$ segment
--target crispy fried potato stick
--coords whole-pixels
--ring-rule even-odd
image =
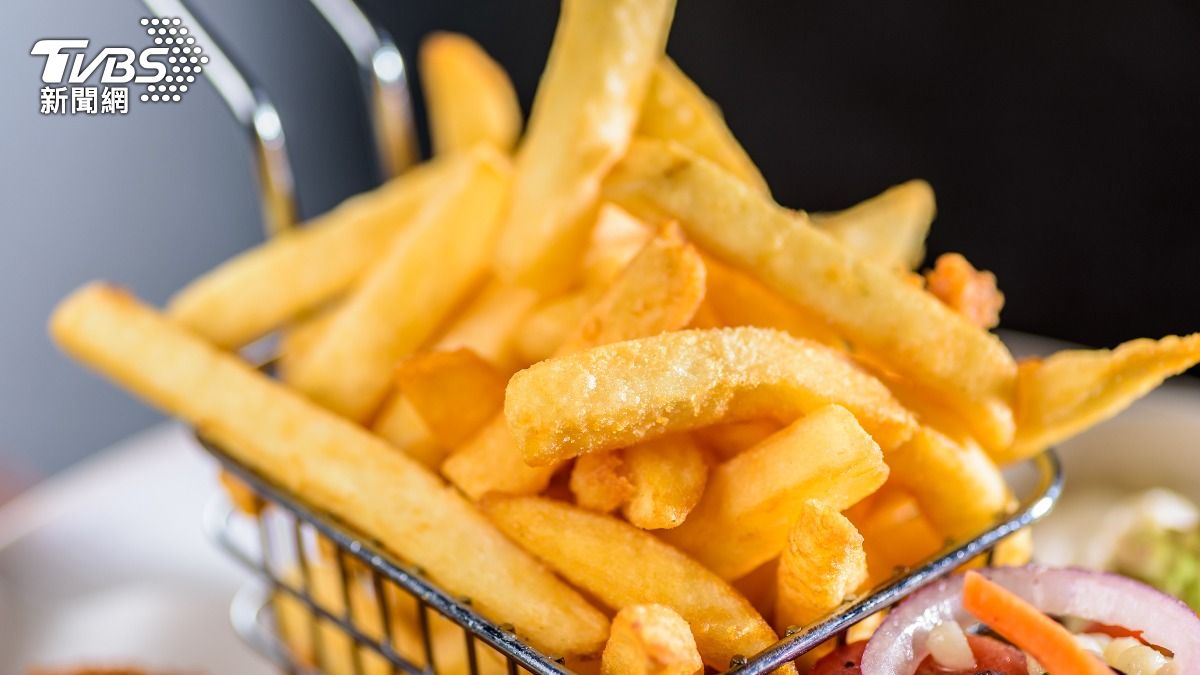
[[[893,578],[900,572],[923,561],[941,549],[946,539],[937,532],[923,515],[911,495],[890,483],[878,492],[867,510],[853,509],[845,513],[863,536],[870,578],[872,586]]]
[[[1112,350],[1072,350],[1059,352],[1043,360],[1033,360],[1022,363],[1017,390],[1017,437],[1012,447],[993,456],[1001,463],[1017,461],[1031,456],[1117,414],[1162,383],[1166,378],[1181,373],[1200,362],[1200,333],[1184,337],[1170,336],[1158,340],[1140,339],[1129,341]]]
[[[483,277],[509,182],[506,161],[493,151],[478,150],[450,158],[457,165],[443,185],[443,191],[425,205],[413,225],[394,239],[387,251],[340,308],[330,325],[304,359],[291,363],[288,382],[320,404],[356,421],[366,421],[380,408],[392,382],[392,370],[397,362],[420,347]]]
[[[809,218],[812,225],[826,232],[860,257],[890,269],[907,272],[917,269],[924,257],[924,243],[936,213],[936,206],[933,190],[927,182],[917,179],[891,187],[880,194],[845,210],[832,213],[811,213]]]
[[[701,501],[680,527],[662,532],[662,539],[684,550],[721,577],[730,580],[741,577],[783,552],[791,526],[801,514],[804,502],[813,500],[840,512],[877,490],[887,480],[888,470],[878,446],[845,408],[832,404],[812,412],[751,449],[714,469]]]
[[[1007,447],[1013,436],[1011,403],[1016,377],[1015,361],[998,339],[975,326],[920,289],[879,265],[863,260],[793,212],[776,205],[712,163],[677,145],[639,138],[607,180],[607,198],[635,209],[641,204],[676,218],[695,242],[724,261],[752,275],[794,304],[823,319],[858,349],[870,353],[896,371],[928,385],[941,394],[942,401],[968,420],[982,442],[989,448]]]
[[[615,204],[603,203],[599,209],[588,249],[583,260],[583,283],[585,287],[606,288],[620,273],[654,235],[654,231],[643,222]]]
[[[858,369],[837,352],[774,330],[745,327],[682,331],[609,345],[541,362],[512,376],[506,392],[505,417],[528,464],[543,465],[590,452],[618,448],[678,431],[687,431],[716,423],[766,417],[785,422],[833,402],[848,408],[886,451],[899,445],[917,429],[914,419],[879,381]]]
[[[607,635],[607,620],[581,597],[497,531],[473,506],[424,468],[377,437],[255,371],[237,357],[221,351],[117,289],[100,284],[84,287],[62,302],[51,319],[50,333],[62,348],[165,411],[195,424],[200,432],[242,462],[365,535],[380,541],[387,550],[427,570],[431,579],[452,594],[471,597],[476,609],[496,621],[513,623],[532,644],[551,653],[591,653],[600,649]]]
[[[519,324],[530,313],[537,301],[537,293],[529,289],[492,280],[469,303],[434,344],[433,349],[448,351],[463,348],[470,349],[505,374],[509,374],[523,365],[516,355],[514,345],[514,334]]]
[[[938,256],[933,269],[925,272],[926,287],[929,292],[955,311],[976,325],[986,329],[995,328],[999,323],[1001,310],[1004,304],[1004,295],[998,288],[995,275],[991,272],[977,270],[963,255],[956,253],[946,253]]]
[[[705,663],[717,669],[727,668],[733,655],[752,655],[776,641],[777,636],[750,604],[725,582],[697,562],[651,534],[613,517],[598,514],[537,496],[487,499],[482,508],[507,536],[543,560],[565,578],[613,609],[648,603],[662,604],[676,611],[692,627],[697,645]]]
[[[571,470],[569,488],[579,506],[600,513],[609,513],[626,503],[633,494],[634,486],[628,474],[622,454],[616,450],[579,457]]]
[[[850,521],[837,510],[816,502],[807,502],[799,509],[799,514],[789,534],[778,566],[775,620],[776,631],[783,633],[790,626],[805,627],[826,616],[868,580],[868,569],[862,536]]]
[[[515,145],[521,129],[522,115],[513,86],[506,72],[472,39],[464,35],[445,32],[435,32],[423,40],[419,54],[419,70],[428,113],[430,133],[434,154],[439,155],[467,150],[478,144],[487,144],[507,154]]]
[[[678,329],[689,322],[703,299],[705,284],[705,269],[700,257],[693,247],[683,242],[676,231],[668,229],[651,240],[579,323],[574,334],[559,347],[562,353],[608,342],[614,342]],[[535,494],[545,488],[557,467],[555,462],[533,467],[527,464],[515,443],[504,416],[500,415],[443,464],[443,473],[457,486],[475,500],[492,491],[510,494]]]
[[[726,461],[742,453],[781,429],[782,425],[774,420],[765,419],[761,420],[750,420],[716,424],[696,431],[691,435],[713,453],[719,461]]]
[[[698,503],[704,492],[709,470],[709,460],[704,449],[688,434],[677,434],[641,443],[627,448],[622,452],[625,467],[632,485],[632,493],[623,508],[623,513],[629,522],[643,529],[667,529],[679,526]],[[577,463],[585,460],[589,455],[578,458]]]
[[[370,427],[373,432],[382,437],[428,468],[436,472],[449,451],[435,439],[430,429],[410,401],[399,392],[395,392],[388,400]]]
[[[514,345],[515,351],[521,361],[527,364],[538,362],[554,355],[577,326],[584,315],[591,309],[597,299],[595,289],[585,288],[551,298],[534,308],[516,328],[514,334]]]
[[[397,369],[396,384],[428,427],[435,441],[444,447],[455,447],[464,442],[502,409],[506,378],[487,362],[468,349],[459,349],[454,351],[436,351],[426,352],[406,359]]]
[[[749,275],[707,256],[704,261],[708,272],[707,302],[724,326],[754,326],[782,330],[796,337],[810,339],[838,349],[845,349],[845,341],[821,319],[810,315],[793,304],[786,301]]]
[[[937,530],[947,537],[962,540],[976,536],[1007,512],[1011,496],[1003,476],[982,448],[970,442],[958,443],[929,427],[922,427],[909,441],[889,454],[887,459],[893,481],[913,496],[924,515]]]
[[[769,195],[769,189],[762,175],[728,128],[717,105],[704,94],[671,59],[663,57],[655,69],[649,92],[644,102],[636,131],[637,135],[668,141],[675,141],[715,163],[736,176],[756,191]]]
[[[601,675],[697,675],[704,667],[689,625],[677,612],[661,604],[629,605],[620,610],[613,619],[611,634],[604,650],[601,667]]]
[[[577,277],[602,178],[626,150],[655,66],[662,57],[675,4],[673,0],[564,0],[545,72],[538,87],[526,134],[517,153],[513,198],[495,257],[496,273],[503,279],[545,290],[562,290]]]
[[[240,254],[189,284],[171,299],[166,313],[222,348],[235,349],[245,345],[347,291],[380,256],[392,239],[412,222],[428,198],[437,191],[455,167],[449,162],[435,161],[416,168],[373,191],[350,198],[335,209],[304,226]]]

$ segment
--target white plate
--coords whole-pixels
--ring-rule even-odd
[[[265,663],[237,640],[228,621],[228,604],[247,574],[217,551],[199,531],[202,510],[215,485],[215,467],[180,425],[170,423],[135,436],[41,486],[0,510],[0,675],[19,675],[28,665],[127,664],[189,672],[257,675],[272,672]],[[1118,494],[1154,486],[1166,486],[1200,500],[1200,389],[1191,382],[1170,384],[1117,417],[1061,447],[1067,470],[1067,492],[1059,508],[1036,532],[1039,560],[1064,563],[1072,554],[1072,544],[1101,526],[1096,518]],[[1006,334],[1016,353],[1044,353],[1062,345],[1045,340]]]

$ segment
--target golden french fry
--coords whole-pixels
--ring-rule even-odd
[[[413,406],[411,401],[397,391],[389,399],[370,427],[373,432],[382,437],[431,470],[437,471],[448,451],[445,447],[437,442],[428,426]]]
[[[476,609],[493,620],[512,623],[537,647],[553,653],[590,653],[600,649],[608,632],[606,618],[495,529],[474,507],[427,470],[379,438],[260,374],[234,355],[223,352],[118,289],[96,283],[78,290],[60,304],[51,318],[50,335],[65,350],[165,411],[187,420],[242,463],[271,477],[277,484],[368,537],[378,540],[386,550],[427,570],[431,579],[451,594],[471,597]]]
[[[1167,378],[1180,373],[1200,362],[1200,333],[1184,337],[1168,336],[1160,340],[1140,339],[1127,342],[1112,350],[1072,350],[1059,352],[1043,360],[1033,360],[1022,363],[1017,390],[1018,433],[1013,446],[993,456],[1001,463],[1017,461],[1031,456],[1117,414],[1159,385]]]
[[[759,192],[769,195],[769,189],[761,174],[726,125],[720,110],[671,59],[664,57],[658,63],[638,121],[636,134],[666,141],[675,141],[719,165]]]
[[[773,643],[778,638],[759,614],[730,586],[699,563],[649,533],[613,517],[593,513],[564,503],[536,497],[491,498],[482,505],[486,513],[508,537],[547,563],[562,576],[613,609],[648,603],[662,604],[678,612],[692,628],[697,645],[705,663],[720,670],[728,667],[732,656],[754,654]]]
[[[554,355],[576,328],[582,318],[596,302],[596,296],[593,288],[589,287],[549,299],[534,309],[515,329],[513,341],[516,354],[523,363],[535,363]]]
[[[236,256],[190,284],[171,299],[167,314],[217,345],[230,349],[241,347],[347,291],[380,256],[392,239],[413,221],[424,204],[454,170],[453,164],[436,160],[409,171],[372,192],[353,197],[311,223]]]
[[[751,449],[714,468],[701,501],[681,526],[661,533],[662,539],[686,552],[724,579],[738,579],[783,552],[791,526],[802,515],[805,501],[814,501],[840,512],[881,487],[889,472],[878,446],[845,408],[831,404],[808,414]]]
[[[459,349],[454,351],[435,351],[423,353],[405,360],[397,369],[396,385],[428,427],[435,441],[444,447],[455,447],[464,442],[502,409],[506,380],[496,369],[469,349]]]
[[[680,240],[675,232],[667,229],[649,242],[580,321],[573,335],[566,338],[559,348],[562,352],[604,342],[619,341],[678,329],[690,321],[703,298],[705,273],[703,263],[694,248]],[[499,416],[445,462],[442,472],[458,487],[475,500],[490,492],[513,494],[536,494],[546,487],[557,466],[551,462],[537,467],[528,465],[515,443],[504,416]]]
[[[1013,436],[1011,402],[1017,371],[1011,355],[999,340],[950,310],[935,298],[906,282],[893,272],[863,259],[807,223],[804,217],[775,204],[717,166],[677,145],[639,138],[607,180],[607,198],[636,210],[639,203],[678,219],[691,239],[724,261],[754,276],[792,303],[821,318],[852,343],[854,349],[872,354],[893,370],[930,386],[941,395],[941,401],[967,420],[987,448],[1007,447]]]
[[[621,511],[629,522],[643,529],[667,529],[679,526],[699,501],[704,492],[709,470],[709,461],[703,448],[687,434],[678,434],[649,441],[626,448],[622,453],[625,468],[632,486],[631,492]],[[577,465],[592,455],[584,455],[576,460]]]
[[[472,38],[456,33],[435,32],[423,40],[419,55],[419,70],[425,99],[433,151],[438,155],[467,150],[478,144],[486,144],[504,152],[510,151],[516,143],[522,124],[521,110],[511,82],[506,72]]]
[[[448,175],[438,195],[427,203],[411,227],[402,232],[342,306],[305,358],[291,363],[287,375],[291,384],[321,405],[357,421],[365,421],[378,411],[389,389],[395,364],[421,346],[481,279],[486,270],[488,252],[508,190],[508,169],[505,160],[493,151],[477,150],[450,158],[456,169]]]
[[[674,0],[564,0],[547,64],[534,102],[526,134],[517,153],[513,196],[495,258],[495,267],[500,278],[545,290],[566,289],[577,276],[602,178],[626,150],[656,63],[662,57],[674,8]]]
[[[870,509],[864,512],[856,510],[848,511],[847,516],[863,536],[871,584],[875,585],[892,578],[898,573],[922,562],[942,548],[946,542],[923,516],[912,496],[890,484],[877,493]]]
[[[773,623],[772,619],[775,609],[775,599],[779,558],[774,558],[759,566],[749,573],[731,582],[734,588],[749,600],[759,613]]]
[[[800,507],[798,516],[790,532],[778,565],[775,620],[776,631],[783,633],[790,626],[805,627],[828,615],[868,580],[868,569],[862,536],[850,521],[837,510],[816,502],[806,502]]]
[[[719,461],[727,461],[764,440],[781,429],[782,425],[775,420],[749,420],[717,424],[697,430],[692,434],[703,446],[712,451]]]
[[[924,243],[936,213],[936,206],[933,190],[927,182],[919,179],[909,181],[889,188],[882,193],[845,210],[833,213],[809,213],[810,224],[827,233],[861,258],[894,270],[908,272],[917,268],[924,257]]]
[[[944,536],[958,540],[964,540],[978,535],[1006,513],[1011,497],[1004,477],[982,448],[971,442],[959,443],[928,427],[922,427],[908,442],[888,454],[887,460],[893,481],[912,496],[929,522]]]
[[[845,341],[821,319],[810,315],[777,295],[752,277],[710,257],[706,257],[705,263],[708,274],[706,301],[724,326],[753,326],[783,330],[796,337],[810,339],[835,348],[845,349]]]
[[[584,287],[606,288],[619,274],[653,236],[654,232],[650,227],[615,204],[603,203],[600,208],[591,235],[591,239],[583,261]]]
[[[569,485],[570,491],[574,495],[576,504],[584,508],[601,513],[608,513],[620,507],[628,501],[634,492],[634,487],[627,470],[621,453],[613,451],[581,456],[572,467]]]
[[[610,636],[603,653],[601,671],[602,675],[694,675],[703,671],[704,666],[689,624],[676,612],[665,605],[646,604],[623,607],[614,617]]]
[[[333,318],[336,314],[336,303],[290,323],[279,339],[277,369],[282,379],[287,379],[287,373],[292,364],[307,357],[314,345],[318,344],[324,332],[332,322]]]
[[[627,446],[672,432],[687,431],[715,423],[769,417],[785,423],[826,404],[837,403],[849,408],[882,447],[890,450],[906,440],[916,429],[915,421],[883,385],[830,349],[773,330],[747,327],[681,331],[608,345],[538,363],[510,378],[506,394],[505,415],[526,463],[544,466],[579,454]]]
[[[461,348],[469,349],[492,364],[503,373],[510,374],[527,363],[517,356],[514,344],[514,332],[537,302],[537,292],[519,286],[504,284],[494,280],[486,285],[455,318],[445,332],[434,344],[433,349],[448,351]]]

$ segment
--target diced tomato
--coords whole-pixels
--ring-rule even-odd
[[[1000,641],[984,636],[968,635],[968,641],[976,660],[976,668],[968,670],[952,670],[943,668],[934,663],[932,658],[926,658],[917,670],[917,675],[975,675],[982,672],[993,673],[997,675],[1027,675],[1028,669],[1025,655],[1018,649]],[[866,643],[856,642],[845,646],[825,656],[809,671],[811,675],[860,675],[861,671],[859,666]]]

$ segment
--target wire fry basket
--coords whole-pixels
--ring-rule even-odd
[[[206,512],[205,529],[220,546],[259,576],[259,582],[243,588],[231,607],[232,622],[242,638],[288,673],[326,673],[362,675],[381,673],[533,673],[540,675],[574,672],[562,657],[540,653],[521,640],[520,627],[494,624],[473,611],[469,598],[452,598],[424,577],[423,571],[388,554],[376,542],[363,538],[336,520],[309,507],[301,499],[235,460],[219,447],[200,438],[201,444],[230,472],[246,483],[261,502],[253,514],[239,510],[223,496],[215,497]],[[1015,512],[967,542],[953,543],[918,567],[899,571],[894,577],[815,624],[790,630],[779,642],[757,654],[734,658],[726,672],[753,675],[768,673],[830,639],[845,641],[848,628],[978,556],[989,556],[1000,541],[1047,515],[1062,491],[1061,465],[1052,450],[1009,470],[1010,485],[1021,501]]]
[[[374,675],[378,673],[515,675],[520,671],[542,675],[598,670],[596,661],[578,663],[538,652],[522,640],[519,626],[493,624],[473,610],[470,599],[451,597],[429,581],[423,571],[386,553],[380,546],[234,459],[221,448],[200,438],[201,445],[253,492],[253,508],[238,509],[223,495],[214,498],[205,512],[205,528],[214,541],[259,577],[238,594],[231,607],[231,621],[244,640],[288,673],[327,673],[331,675]],[[989,556],[998,542],[1038,520],[1051,510],[1062,488],[1061,466],[1050,451],[1010,471],[1010,486],[1021,501],[1013,514],[1001,517],[987,530],[969,541],[951,543],[919,567],[897,571],[892,578],[813,625],[790,629],[780,641],[757,654],[734,657],[726,672],[753,675],[767,673],[831,639],[843,641],[850,626],[890,606],[921,587],[980,556]],[[296,199],[282,121],[266,93],[181,0],[142,0],[153,15],[182,18],[204,44],[212,63],[204,73],[250,140],[267,233],[285,230],[295,221]],[[353,0],[309,0],[309,4],[327,21],[356,63],[382,178],[394,176],[415,159],[417,151],[404,59],[386,32],[370,20]]]

